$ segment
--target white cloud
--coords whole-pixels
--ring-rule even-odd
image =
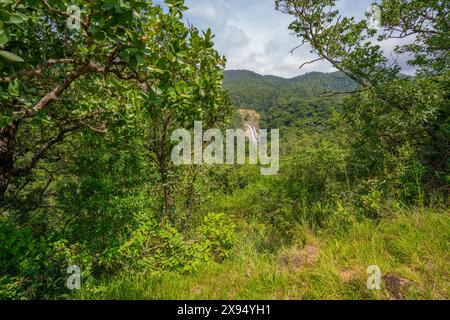
[[[298,49],[293,54],[289,52],[301,42],[287,29],[293,18],[275,10],[274,0],[187,0],[186,4],[189,8],[185,15],[185,19],[199,28],[204,30],[210,27],[215,35],[216,50],[227,57],[227,69],[248,69],[261,74],[271,74],[286,77],[293,77],[307,72],[316,71],[328,72],[335,71],[328,62],[318,62],[310,64],[299,70],[301,64],[317,57],[310,53],[310,49],[305,45]],[[362,19],[366,10],[373,0],[341,0],[336,2],[338,7],[345,15],[350,15]],[[383,48],[391,52],[396,43],[383,43]],[[399,57],[401,64],[405,65],[406,57]]]
[[[214,22],[216,18],[217,20],[218,14],[218,13],[215,6],[213,5],[215,4],[210,1],[198,1],[198,0],[194,2],[189,6],[190,9],[188,13],[188,16],[195,20],[202,20],[205,22]]]

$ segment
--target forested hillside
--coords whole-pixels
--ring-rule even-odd
[[[342,92],[351,91],[356,89],[356,83],[352,80],[340,72],[328,73],[312,72],[305,75],[296,77],[289,79],[273,76],[263,76],[250,71],[242,70],[230,70],[225,72],[224,85],[230,92],[233,104],[239,107],[247,107],[252,108],[260,112],[265,111],[279,104],[293,99],[306,98],[317,96],[332,92]]]
[[[289,30],[321,61],[331,63],[339,72],[327,74],[314,72],[290,79],[261,75],[248,71],[225,71],[228,59],[217,51],[213,32],[185,22],[188,9],[183,0],[166,0],[164,5],[142,0],[74,0],[70,1],[0,0],[0,299],[381,299],[450,299],[450,47],[449,1],[404,0],[378,0],[382,22],[376,31],[366,19],[359,20],[339,12],[335,1],[275,0],[275,8],[291,19]],[[399,42],[394,51],[408,56],[408,64],[418,70],[414,76],[402,76],[401,67],[384,52],[380,42],[408,37],[413,43]],[[240,134],[246,121],[251,123],[253,144]],[[274,129],[262,139],[253,137],[257,127]],[[276,171],[266,176],[262,170],[275,163]],[[244,151],[235,156],[234,148],[240,145]]]
[[[343,93],[355,90],[357,86],[355,82],[340,72],[324,73],[315,72],[289,79],[273,76],[263,76],[250,71],[242,70],[232,70],[224,72],[224,87],[229,91],[233,104],[239,108],[249,108],[258,111],[262,116],[262,122],[265,127],[276,128],[287,126],[303,127],[308,126],[323,126],[325,120],[329,118],[331,109],[339,107],[340,98],[333,95],[337,93]]]

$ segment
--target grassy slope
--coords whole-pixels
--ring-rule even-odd
[[[274,253],[264,253],[255,249],[255,233],[250,225],[243,234],[232,259],[223,262],[207,265],[193,274],[186,275],[170,273],[159,276],[125,276],[116,278],[104,285],[79,292],[78,298],[113,299],[390,299],[394,298],[403,299],[446,299],[450,297],[449,280],[450,260],[449,253],[450,233],[450,216],[445,212],[434,212],[430,210],[415,209],[408,212],[401,212],[379,221],[364,220],[351,224],[346,231],[340,226],[335,226],[316,234],[309,230],[299,226],[298,238],[302,244],[278,250]],[[380,291],[371,291],[366,288],[367,275],[366,270],[369,265],[378,265],[384,275],[394,276],[408,284],[396,285],[386,278]]]

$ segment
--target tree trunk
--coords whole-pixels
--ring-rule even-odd
[[[13,124],[7,126],[0,129],[0,204],[3,200],[5,194],[10,182],[11,175],[13,168],[13,146],[14,140],[17,130],[17,124]]]

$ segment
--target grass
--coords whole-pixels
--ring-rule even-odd
[[[235,299],[241,300],[256,299],[450,299],[449,282],[450,259],[449,255],[450,231],[450,215],[446,212],[433,212],[422,208],[406,212],[402,212],[378,221],[368,220],[354,222],[343,232],[340,226],[330,226],[325,230],[315,233],[302,226],[298,226],[298,242],[287,248],[281,248],[275,252],[261,252],[256,249],[254,235],[250,232],[243,234],[232,258],[221,263],[211,263],[191,274],[167,273],[156,275],[121,275],[95,285],[86,285],[74,298],[83,299]],[[368,276],[366,272],[368,265],[378,265],[382,272],[383,278],[381,290],[368,290],[366,286]]]

